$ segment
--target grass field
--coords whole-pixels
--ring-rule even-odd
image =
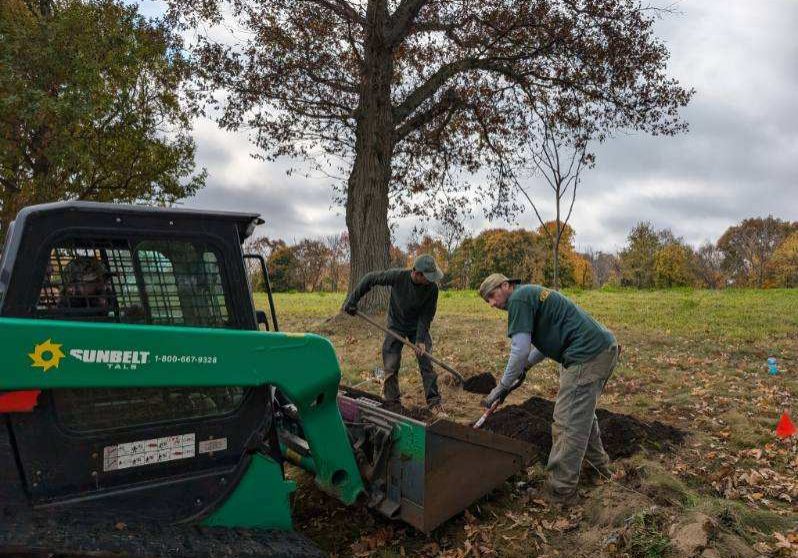
[[[798,419],[794,396],[798,391],[798,290],[652,291],[604,290],[565,292],[615,333],[623,347],[622,358],[600,401],[602,407],[677,426],[691,433],[686,443],[674,453],[639,455],[619,463],[617,480],[586,492],[585,504],[565,518],[531,500],[524,486],[537,486],[543,474],[539,463],[427,538],[404,527],[377,518],[364,509],[339,506],[304,483],[296,499],[297,527],[335,555],[570,556],[624,555],[631,556],[798,556],[798,439],[779,441],[773,433],[779,416],[785,409]],[[505,313],[490,308],[473,291],[441,292],[437,316],[433,324],[434,353],[466,375],[487,371],[500,375],[508,348]],[[381,332],[355,318],[335,315],[343,300],[343,294],[276,294],[275,302],[283,331],[312,331],[329,337],[339,355],[344,385],[367,381],[380,363]],[[531,372],[525,385],[508,398],[507,404],[518,403],[535,394],[553,399],[558,384],[554,366],[544,362]],[[442,385],[446,408],[454,421],[471,422],[481,413],[479,397]],[[406,350],[400,375],[405,405],[423,404],[416,361]],[[771,355],[778,358],[781,374],[769,377],[765,361]],[[378,393],[379,385],[369,381],[361,388]]]

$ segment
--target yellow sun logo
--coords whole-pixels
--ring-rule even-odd
[[[48,340],[35,346],[34,351],[28,355],[32,361],[32,367],[41,367],[45,373],[52,367],[58,368],[61,360],[65,355],[61,350],[62,345],[53,343],[51,339]]]

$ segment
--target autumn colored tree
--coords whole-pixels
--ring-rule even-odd
[[[590,121],[593,136],[600,139],[619,128],[669,135],[686,129],[677,114],[692,94],[666,75],[667,48],[652,34],[657,11],[626,0],[503,0],[203,0],[168,0],[170,21],[180,28],[204,29],[220,22],[227,6],[239,30],[237,44],[216,43],[213,30],[200,31],[194,51],[203,78],[194,92],[214,100],[222,127],[251,129],[262,157],[291,156],[314,160],[325,173],[337,168],[348,177],[340,186],[352,251],[350,287],[365,273],[389,265],[389,211],[435,216],[442,203],[466,203],[465,183],[473,177],[491,216],[515,210],[512,194],[516,168],[524,167],[524,146],[531,144],[536,106],[548,106],[559,122]],[[384,301],[368,299],[365,306]]]
[[[590,248],[583,256],[591,265],[596,286],[601,287],[607,284],[619,285],[621,274],[620,260],[616,255],[599,251],[596,252]]]
[[[408,266],[410,262],[409,255],[403,250],[397,246],[392,243],[389,249],[389,268],[404,268]]]
[[[438,265],[446,275],[449,265],[449,255],[446,247],[440,239],[434,238],[426,234],[419,239],[408,243],[407,248],[408,257],[412,260],[422,254],[430,254],[435,258]]]
[[[0,236],[5,235],[9,223],[25,205],[71,199],[119,202],[143,202],[167,204],[193,194],[205,182],[205,171],[195,173],[195,145],[190,133],[190,114],[180,105],[179,86],[189,75],[178,38],[166,28],[140,17],[135,6],[116,0],[3,0],[0,4]]]
[[[300,290],[314,292],[320,290],[325,276],[329,269],[331,258],[331,251],[321,240],[304,239],[292,247],[295,260],[294,276]]]
[[[622,284],[639,288],[650,288],[654,286],[654,267],[655,257],[662,244],[660,236],[649,222],[641,222],[636,225],[628,235],[626,247],[620,251],[619,255],[622,277]]]
[[[654,285],[659,288],[665,288],[691,286],[695,283],[694,260],[694,255],[691,248],[680,242],[669,242],[656,251],[653,264],[654,278]]]
[[[706,241],[697,251],[695,255],[695,271],[698,284],[703,287],[713,289],[723,288],[726,282],[726,278],[723,269],[723,253],[712,243]]]
[[[522,229],[509,231],[502,229],[491,229],[482,232],[474,238],[465,240],[456,251],[451,263],[450,272],[459,288],[477,288],[483,279],[491,273],[500,272],[510,277],[542,283],[547,251],[545,241],[536,233]]]
[[[574,282],[574,286],[584,289],[593,288],[596,281],[591,262],[584,256],[575,252],[573,252],[569,257]]]
[[[336,235],[328,235],[325,239],[325,243],[330,252],[330,257],[327,276],[330,284],[330,290],[337,293],[343,285],[349,282],[349,270],[350,250],[348,234],[346,231]]]
[[[798,287],[798,231],[791,234],[778,246],[769,260],[767,268],[765,287]]]
[[[762,288],[765,282],[768,263],[776,248],[794,231],[798,230],[798,225],[769,216],[765,218],[752,218],[743,220],[740,224],[730,227],[717,242],[718,247],[724,255],[724,270],[736,286],[748,286]]]
[[[574,267],[577,257],[574,247],[574,239],[575,233],[572,227],[562,221],[558,224],[556,220],[546,222],[536,229],[536,233],[548,244],[550,250],[543,271],[544,283],[557,288],[574,286],[575,282]]]
[[[460,289],[466,289],[471,288],[471,278],[473,271],[475,254],[474,239],[469,236],[461,241],[453,253],[449,261],[449,276],[451,277],[450,284],[453,288]]]
[[[294,246],[279,246],[272,252],[268,262],[268,270],[272,289],[277,292],[281,292],[301,289],[303,288],[298,279],[296,272],[298,264]]]
[[[252,254],[262,256],[267,263],[275,249],[286,247],[286,243],[281,239],[274,240],[264,236],[248,239],[243,248],[244,254]],[[262,270],[259,263],[249,259],[246,261],[247,271],[253,291],[265,291]]]

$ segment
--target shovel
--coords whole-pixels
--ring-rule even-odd
[[[419,350],[418,347],[403,337],[383,326],[366,315],[359,311],[358,310],[356,315],[370,324],[396,339],[411,348],[415,351]],[[427,352],[425,351],[421,351],[421,355],[426,355],[431,361],[452,375],[456,380],[458,385],[462,385],[464,378],[461,374],[443,362],[437,359]]]
[[[490,416],[499,408],[500,402],[497,400],[489,407],[473,425],[473,429],[479,429]]]
[[[498,400],[491,405],[473,425],[473,429],[480,429],[487,419],[497,410],[502,401]],[[505,396],[505,398],[513,391],[519,387],[523,382],[525,378],[526,374],[525,372],[523,375],[517,378]]]

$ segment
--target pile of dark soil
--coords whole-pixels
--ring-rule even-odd
[[[487,372],[467,378],[463,384],[463,389],[472,393],[483,394],[489,394],[493,388],[495,388],[497,384],[496,380],[492,374]]]
[[[680,444],[684,439],[686,433],[676,428],[658,421],[646,422],[629,415],[613,413],[604,409],[596,409],[604,448],[612,459],[629,457],[644,448],[667,452],[672,446]],[[551,427],[554,402],[537,397],[533,397],[521,404],[503,407],[488,418],[483,429],[527,442],[533,445],[541,462],[546,463],[551,446]]]

